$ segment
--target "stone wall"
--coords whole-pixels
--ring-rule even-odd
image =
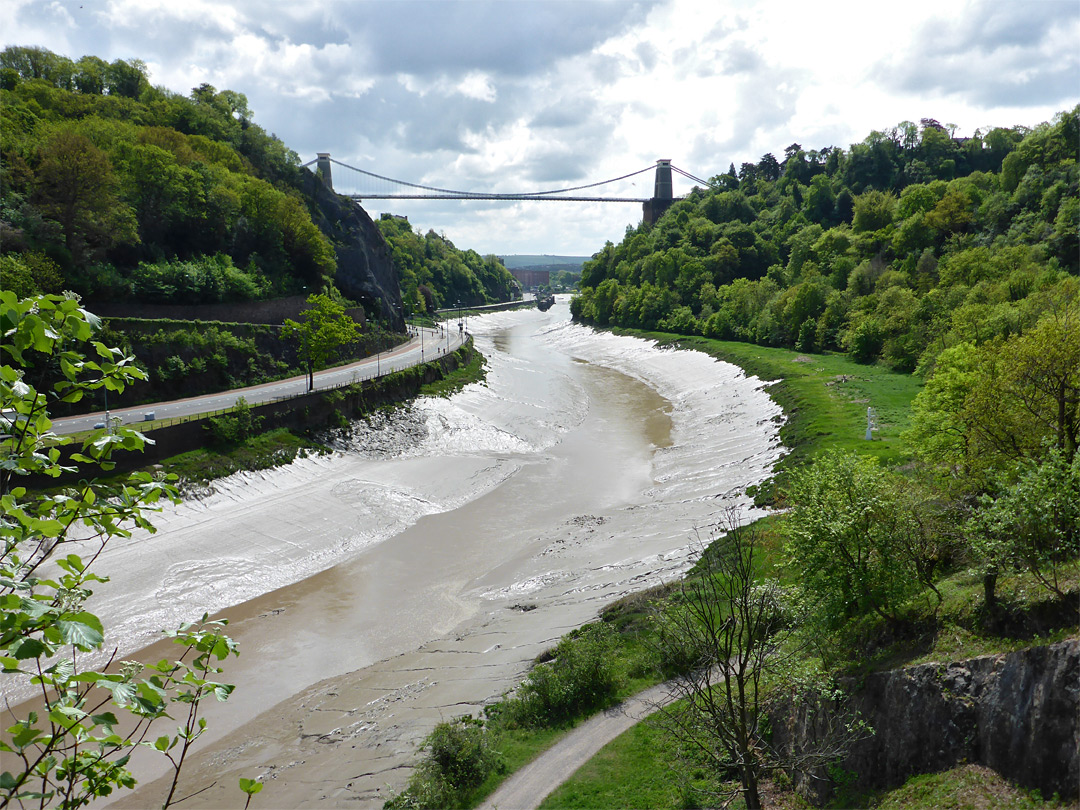
[[[327,391],[317,391],[280,401],[250,406],[251,413],[262,418],[261,431],[285,427],[301,433],[315,432],[335,425],[341,417],[358,418],[384,405],[403,402],[415,397],[423,385],[444,378],[447,374],[468,363],[474,351],[471,339],[461,349],[420,366]],[[116,465],[115,472],[127,472],[206,445],[208,441],[208,417],[194,418],[145,432],[154,444],[147,444],[142,452],[118,451],[111,456]],[[94,475],[85,465],[73,474],[66,474],[59,478],[29,477],[20,483],[29,487],[49,487]],[[75,445],[65,445],[61,450],[64,461],[80,448]],[[137,422],[128,426],[139,429]]]
[[[192,305],[148,304],[133,302],[101,303],[87,303],[87,309],[101,317],[111,319],[206,321],[236,324],[265,324],[280,325],[287,319],[297,320],[307,306],[306,296],[292,296],[271,300]],[[354,307],[346,310],[347,314],[360,324],[366,323],[363,307]]]
[[[849,704],[874,730],[873,736],[857,744],[840,766],[856,775],[855,787],[861,791],[899,787],[912,775],[942,771],[967,762],[985,765],[1020,786],[1040,789],[1046,797],[1056,792],[1063,797],[1080,798],[1080,641],[1075,639],[1007,654],[985,656],[948,664],[932,663],[869,675]],[[814,735],[812,713],[800,707],[772,718],[776,748],[789,751],[810,745]],[[821,801],[827,797],[826,781],[801,773],[795,779],[798,786]]]

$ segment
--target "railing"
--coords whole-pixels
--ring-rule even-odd
[[[306,391],[277,396],[257,403],[248,403],[248,407],[254,409],[289,401],[316,394],[322,394],[350,387],[359,383],[367,382],[401,372],[405,369],[430,364],[465,346],[473,337],[467,333],[452,351],[443,346],[436,347],[436,355],[430,359],[396,369],[390,368],[385,373],[377,369],[373,372],[354,371],[348,380],[322,386],[318,386]],[[143,421],[135,420],[124,424],[125,427],[143,427],[147,432],[176,425],[209,419],[218,416],[236,412],[241,394],[233,405],[215,410],[157,420]]]

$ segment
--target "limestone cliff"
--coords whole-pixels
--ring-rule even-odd
[[[1005,654],[985,656],[948,664],[932,663],[869,675],[850,703],[874,729],[873,736],[857,744],[840,766],[857,777],[855,786],[860,790],[885,789],[902,785],[911,775],[945,770],[962,763],[983,764],[1023,787],[1038,788],[1047,796],[1055,792],[1074,799],[1080,795],[1080,639]],[[804,717],[813,713],[798,710],[773,717],[774,745],[783,751],[810,746],[815,731]],[[797,774],[795,781],[806,792],[823,799],[829,793],[827,783],[811,774]]]
[[[362,207],[348,198],[334,193],[317,175],[306,172],[302,184],[302,191],[308,200],[313,222],[333,243],[337,258],[336,284],[345,296],[360,302],[370,316],[384,315],[393,319],[396,326],[403,328],[400,292],[390,253],[380,231]]]

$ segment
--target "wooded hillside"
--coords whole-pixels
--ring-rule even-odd
[[[1078,151],[1080,143],[1079,107],[1037,127],[994,128],[970,138],[956,138],[937,121],[905,122],[886,132],[876,132],[847,150],[832,147],[807,151],[797,142],[787,147],[782,162],[770,154],[713,178],[709,189],[698,188],[673,206],[655,225],[630,228],[619,245],[607,244],[584,269],[574,315],[587,323],[654,329],[801,349],[847,351],[864,363],[881,359],[897,370],[930,369],[940,351],[961,341],[981,342],[1023,331],[1054,301],[1074,295],[1078,260]]]
[[[9,47],[0,54],[0,149],[4,153],[0,217],[4,286],[22,295],[71,289],[91,300],[197,303],[271,297],[325,287],[333,279],[336,263],[332,242],[313,224],[309,203],[299,190],[303,173],[296,154],[256,124],[243,94],[202,84],[185,97],[150,84],[144,64],[136,60],[107,62],[90,55],[74,61],[39,48]]]

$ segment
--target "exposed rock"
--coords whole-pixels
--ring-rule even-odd
[[[337,257],[337,267],[335,282],[344,295],[360,302],[370,315],[377,316],[380,312],[391,318],[399,328],[403,328],[400,292],[389,250],[378,228],[360,205],[346,197],[336,194],[314,174],[305,173],[302,191],[311,202],[312,221],[333,242]]]
[[[855,787],[864,790],[896,788],[913,775],[944,770],[965,763],[983,764],[1023,787],[1040,789],[1047,796],[1055,792],[1074,799],[1080,795],[1080,641],[1073,639],[1061,643],[947,664],[933,663],[869,675],[849,703],[874,729],[873,736],[857,744],[839,767],[856,775]],[[781,750],[806,750],[816,731],[806,717],[815,715],[801,709],[773,719],[774,745]],[[826,798],[824,775],[797,774],[796,785],[819,800]]]

